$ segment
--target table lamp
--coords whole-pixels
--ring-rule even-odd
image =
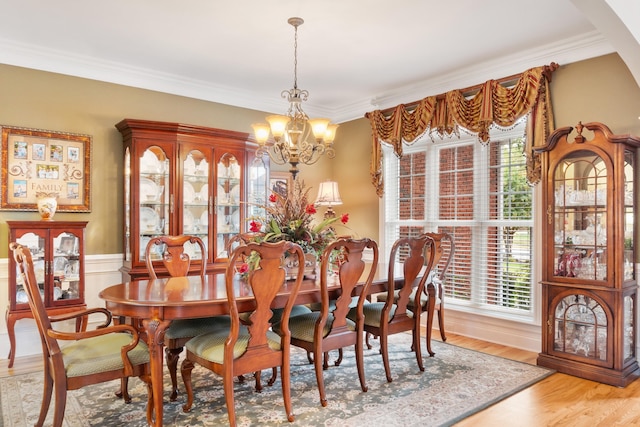
[[[334,181],[325,181],[320,183],[318,194],[317,198],[314,204],[318,206],[327,206],[327,210],[324,216],[325,219],[334,218],[336,215],[333,209],[333,205],[341,205],[342,203],[338,187],[338,183]]]

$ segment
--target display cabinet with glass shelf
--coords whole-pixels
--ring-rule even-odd
[[[9,229],[9,241],[18,243],[29,248],[32,254],[35,274],[48,315],[62,314],[86,308],[85,300],[84,261],[84,235],[87,221],[7,221]],[[9,256],[9,279],[8,283],[9,303],[6,314],[8,335],[10,343],[9,367],[13,366],[15,355],[15,324],[19,319],[33,318],[20,274],[13,258]],[[76,325],[77,331],[86,328],[86,324],[80,321]]]
[[[255,145],[249,142],[249,134],[185,124],[126,119],[115,125],[122,135],[125,147],[124,162],[124,246],[123,279],[148,277],[144,254],[147,242],[154,236],[184,234],[199,236],[203,241],[208,252],[204,256],[210,270],[223,268],[226,261],[225,244],[232,235],[246,231],[247,199],[244,182],[252,175]],[[192,268],[196,270],[197,264],[203,257],[195,245],[184,249],[194,260]],[[160,259],[162,248],[158,247],[152,258]],[[161,276],[164,268],[158,262],[157,270]]]
[[[538,364],[566,373],[618,386],[625,386],[640,375],[636,354],[637,283],[635,270],[636,256],[634,212],[637,176],[636,159],[640,138],[624,135],[615,135],[601,122],[576,125],[576,135],[572,141],[568,139],[573,127],[559,128],[549,138],[546,145],[535,149],[542,155],[543,197],[546,214],[543,229],[544,250],[543,257],[542,302],[543,308],[542,349],[538,357]],[[594,134],[590,140],[582,134],[585,130]]]

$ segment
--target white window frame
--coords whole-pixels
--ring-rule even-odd
[[[532,232],[531,271],[531,308],[528,312],[493,306],[489,308],[467,301],[445,298],[446,309],[533,325],[541,325],[541,311],[540,307],[541,295],[539,283],[542,269],[541,257],[535,255],[540,253],[542,210],[536,207],[541,205],[542,192],[540,185],[534,185],[532,206],[533,210],[531,224]],[[438,155],[433,155],[437,150],[471,142],[477,145],[474,151],[476,169],[482,167],[487,168],[486,157],[480,155],[485,148],[478,141],[476,136],[462,135],[460,139],[456,137],[441,140],[436,135],[433,139],[426,135],[409,145],[404,144],[403,153],[410,153],[427,150],[426,169],[438,168]],[[380,225],[379,233],[381,245],[380,260],[387,260],[392,243],[385,240],[388,233],[387,227],[391,227],[386,215],[386,200],[397,201],[398,197],[393,188],[385,183],[385,192],[379,203]],[[524,136],[525,121],[509,130],[501,130],[491,129],[491,140],[502,140]],[[435,216],[434,209],[427,201],[426,212],[426,220],[412,221],[403,221],[403,224],[430,227],[434,222],[430,220]],[[392,148],[383,144],[383,179],[388,179],[390,171],[388,159],[397,158],[393,152]],[[438,190],[436,181],[428,180],[426,190],[427,194],[435,194]],[[472,285],[472,292],[480,292],[479,287]],[[460,226],[467,225],[463,222],[455,223]]]

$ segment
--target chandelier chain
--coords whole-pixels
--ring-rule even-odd
[[[297,58],[298,38],[298,25],[294,25],[295,30],[294,33],[294,89],[297,89],[297,68],[298,62]]]

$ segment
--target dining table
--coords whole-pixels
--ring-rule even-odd
[[[163,353],[165,332],[173,320],[206,317],[229,314],[229,306],[225,282],[225,270],[209,272],[203,277],[199,275],[148,279],[137,279],[109,286],[99,292],[99,297],[105,301],[105,306],[115,317],[137,319],[142,326],[140,331],[142,339],[146,340],[150,354],[150,372],[152,392],[152,413],[149,425],[163,426]],[[255,302],[249,286],[237,273],[234,278],[234,294],[239,313],[253,310]],[[304,278],[296,298],[296,304],[307,304],[321,302],[319,274],[314,278]],[[372,267],[376,269],[373,281],[368,291],[368,295],[388,291],[388,266],[381,263],[377,265],[367,264],[363,276],[363,281]],[[274,302],[273,308],[284,306],[293,285],[293,281],[285,281]],[[336,299],[340,291],[337,274],[328,274],[329,298]],[[435,304],[435,291],[433,286],[428,286],[429,301]],[[427,327],[431,328],[432,314],[427,319]],[[401,282],[401,277],[393,279],[397,287]],[[363,288],[358,286],[356,291],[359,295]],[[395,270],[402,272],[402,268]]]

